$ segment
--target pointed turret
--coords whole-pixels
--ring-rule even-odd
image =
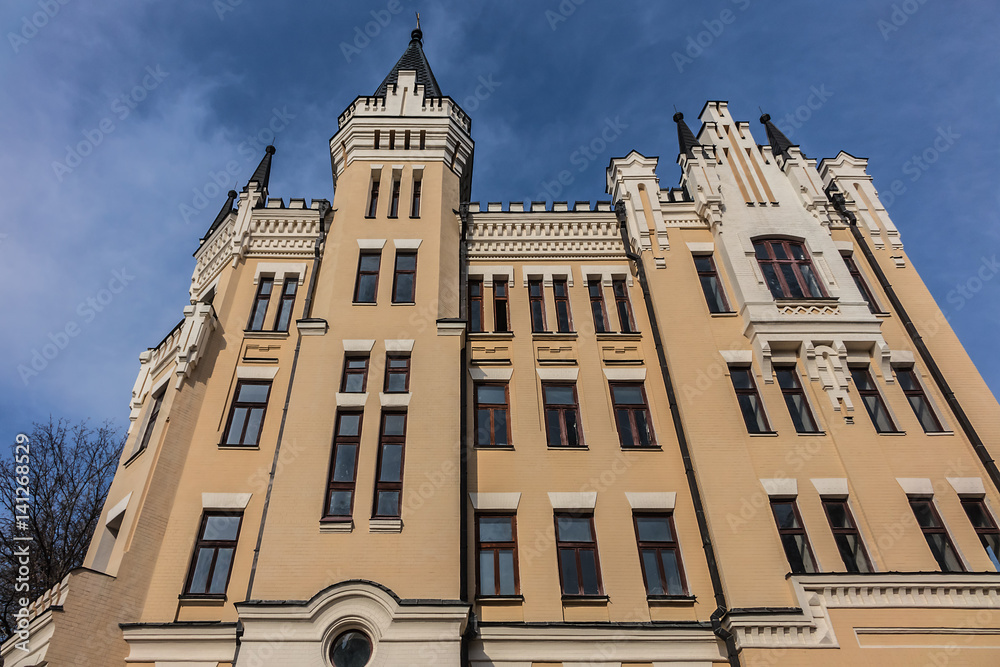
[[[200,240],[199,247],[209,238],[228,216],[230,213],[234,212],[233,205],[239,193],[234,190],[228,191],[228,199],[219,212],[217,216],[204,236]]]
[[[265,150],[265,155],[253,174],[244,190],[250,187],[250,183],[257,183],[258,189],[262,192],[266,192],[268,188],[269,177],[271,168],[272,157],[276,150],[273,145],[268,145]]]
[[[679,150],[680,154],[685,154],[689,156],[693,156],[692,148],[700,145],[695,136],[684,120],[684,115],[680,111],[674,114],[673,119],[677,125],[678,132]]]
[[[774,155],[782,155],[787,154],[788,149],[795,146],[771,121],[770,115],[765,113],[759,119],[761,123],[765,126],[768,140]]]
[[[411,33],[411,40],[403,54],[375,92],[374,97],[386,97],[390,85],[394,85],[398,80],[398,75],[401,70],[411,70],[416,72],[416,84],[423,86],[424,98],[439,98],[443,95],[430,67],[422,48],[422,32],[419,27],[419,20],[418,25]]]

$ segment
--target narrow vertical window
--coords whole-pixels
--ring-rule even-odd
[[[415,303],[415,277],[417,257],[416,252],[396,252],[392,293],[392,303]]]
[[[353,357],[349,356],[345,358],[343,375],[340,392],[345,393],[364,393],[366,389],[369,361],[369,357]]]
[[[354,303],[375,303],[376,299],[381,253],[360,253],[359,264],[354,296]]]
[[[678,545],[676,539],[672,514],[634,514],[633,519],[647,595],[653,596],[662,595],[686,595],[686,588]]]
[[[377,172],[373,175],[373,179],[371,185],[368,208],[366,216],[368,218],[373,218],[376,216],[379,191],[379,177]]]
[[[377,150],[380,149],[380,138],[381,132],[377,128],[374,132],[374,137],[373,148]]]
[[[910,498],[909,502],[912,510],[930,549],[942,572],[964,572],[965,569],[959,558],[949,535],[937,511],[931,498]]]
[[[468,288],[469,308],[469,331],[473,333],[481,332],[484,330],[483,281],[481,278],[469,280]]]
[[[556,514],[555,521],[561,585],[563,596],[595,596],[603,594],[599,570],[599,562],[592,515],[570,514]]]
[[[633,315],[632,308],[630,304],[626,282],[624,279],[613,279],[613,288],[620,325],[620,333],[635,333],[636,331]]]
[[[656,446],[652,428],[650,413],[644,388],[643,383],[612,383],[610,387],[620,443],[623,448],[638,447]]]
[[[529,292],[529,301],[532,329],[533,332],[545,332],[545,312],[543,288],[541,280],[529,280],[528,286]]]
[[[400,191],[400,179],[396,177],[393,181],[392,186],[389,211],[388,216],[390,218],[398,218],[398,211]]]
[[[880,312],[876,302],[869,287],[852,255],[843,255],[844,261],[851,275],[863,298],[866,302],[870,311],[874,314]]]
[[[609,331],[607,315],[604,297],[604,292],[600,277],[590,277],[588,287],[592,314],[596,333],[605,333]]]
[[[426,147],[426,130],[420,130],[419,141],[419,149],[423,151]]]
[[[553,286],[554,290],[554,299],[556,311],[558,331],[561,333],[567,333],[572,332],[572,323],[567,282],[565,279],[554,280]]]
[[[499,278],[494,276],[493,290],[494,300],[493,299],[494,313],[494,331],[506,333],[510,331],[509,322],[508,282],[506,277]]]
[[[773,297],[777,299],[794,299],[821,298],[826,296],[814,272],[811,260],[806,253],[804,246],[801,242],[782,240],[760,240],[753,242],[756,258]]]
[[[878,433],[886,433],[897,432],[891,418],[876,384],[868,368],[852,368],[851,372],[852,378],[861,399],[865,406]]]
[[[407,355],[387,355],[384,386],[383,393],[405,393],[409,391],[410,368],[411,357]]]
[[[728,312],[729,308],[723,291],[721,282],[712,255],[695,255],[694,260],[701,285],[711,313],[719,313]]]
[[[298,276],[290,276],[285,279],[282,286],[281,297],[279,301],[277,314],[275,320],[275,331],[284,332],[288,331],[295,301],[298,283]]]
[[[516,536],[516,515],[478,515],[476,524],[478,551],[478,595],[483,596],[513,596],[519,594]]]
[[[771,500],[771,507],[786,556],[793,574],[813,573],[818,571],[805,530],[800,517],[794,500]]]
[[[973,526],[995,569],[1000,572],[1000,530],[987,508],[985,502],[982,498],[962,498],[962,505]]]
[[[752,369],[748,367],[730,367],[730,375],[748,432],[756,434],[771,432],[754,379]]]
[[[868,573],[873,571],[871,564],[862,542],[859,530],[856,525],[846,499],[823,499],[823,505],[841,557],[848,572],[853,573]]]
[[[381,431],[373,518],[397,518],[401,516],[401,504],[402,482],[406,419],[406,413],[383,413]]]
[[[420,216],[421,195],[422,179],[416,178],[413,182],[413,187],[410,218],[419,218]]]
[[[913,367],[904,369],[897,369],[896,378],[906,397],[914,413],[925,432],[941,432],[943,429],[927,398],[922,386]]]
[[[475,442],[476,446],[510,446],[509,406],[508,388],[506,384],[483,383],[475,385],[475,423],[476,435]]]
[[[224,437],[222,444],[226,446],[256,446],[259,442],[259,437],[265,414],[271,385],[271,381],[255,380],[239,380],[236,387]]]
[[[404,150],[410,150],[411,144],[411,130],[405,130],[404,135]]]
[[[269,277],[260,277],[258,283],[258,287],[251,312],[247,327],[247,331],[262,331],[267,310],[273,286],[273,278]]]
[[[202,519],[185,589],[186,595],[221,597],[225,595],[230,577],[241,524],[242,515],[238,513],[205,512]]]
[[[797,433],[818,433],[817,425],[807,402],[804,390],[800,382],[798,373],[794,367],[780,367],[775,369],[775,374],[778,384],[781,389],[785,402]]]
[[[331,458],[328,488],[324,511],[324,519],[339,521],[351,520],[356,479],[358,453],[360,442],[362,419],[362,413],[337,413],[335,433]]]
[[[389,132],[389,149],[394,151],[395,145],[396,131],[391,129]]]
[[[584,445],[582,434],[579,424],[579,407],[577,397],[576,386],[572,384],[542,384],[548,447],[575,447]]]
[[[166,391],[166,387],[164,387],[153,397],[151,406],[144,430],[137,446],[134,450],[132,456],[133,456],[146,449],[150,441],[152,433],[157,422],[163,399]]]

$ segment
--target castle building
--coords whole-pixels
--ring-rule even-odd
[[[4,666],[129,665],[140,667],[368,666],[624,667],[738,665],[996,665],[1000,659],[1000,475],[995,464],[1000,408],[907,257],[900,233],[882,204],[862,157],[811,160],[764,116],[756,131],[717,100],[703,106],[697,135],[677,113],[681,183],[661,189],[656,159],[634,151],[609,161],[605,202],[471,203],[473,147],[470,117],[440,88],[424,55],[419,30],[373,95],[358,97],[341,114],[329,147],[336,192],[335,202],[271,197],[272,146],[241,192],[233,191],[200,242],[184,319],[143,355],[132,395],[129,437],[86,561],[32,606],[29,651],[3,644]]]

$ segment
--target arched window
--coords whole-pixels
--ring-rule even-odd
[[[777,299],[797,299],[824,298],[826,294],[817,278],[810,258],[801,242],[782,239],[759,239],[753,241],[756,258],[773,297]]]

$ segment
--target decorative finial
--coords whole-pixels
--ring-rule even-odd
[[[761,110],[762,114],[759,119],[761,124],[766,124],[771,120],[771,116],[769,114],[763,113],[762,108]]]
[[[673,116],[673,120],[675,123],[679,123],[683,120],[684,116],[682,112],[680,112],[676,111],[676,105],[675,108],[675,113]]]
[[[420,28],[420,19],[419,12],[416,12],[416,18],[417,24],[415,29],[411,33],[411,41],[417,41],[422,43],[422,32]]]
[[[272,144],[273,145],[268,145],[265,150],[266,153],[271,155],[275,154],[276,150],[275,146]]]
[[[231,190],[227,193],[229,198],[234,200],[238,197],[238,193],[234,190]]]

